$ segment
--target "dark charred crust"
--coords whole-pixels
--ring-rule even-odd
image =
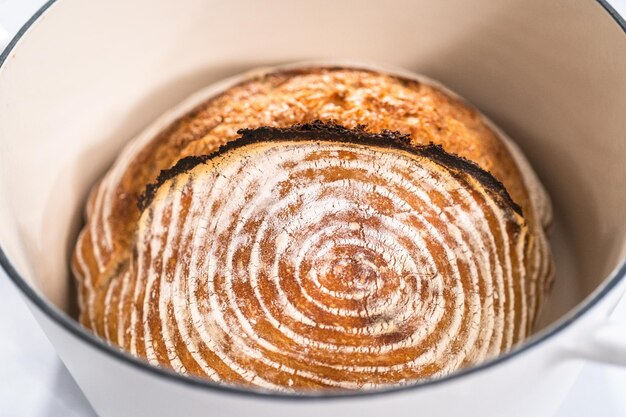
[[[347,128],[333,121],[324,122],[320,120],[316,120],[308,123],[294,125],[288,128],[278,128],[265,126],[253,129],[241,129],[237,132],[242,136],[239,140],[245,140],[251,143],[275,140],[277,139],[290,140],[298,139],[313,140],[330,140],[340,142],[361,143],[379,146],[382,144],[387,144],[395,146],[410,147],[410,135],[388,130],[384,130],[379,133],[368,132],[365,125],[360,125],[354,128]],[[235,148],[242,145],[236,144]]]
[[[257,143],[286,140],[293,141],[328,141],[366,145],[381,148],[396,149],[423,156],[447,168],[453,173],[464,173],[474,178],[484,187],[491,192],[500,204],[511,209],[523,217],[522,208],[513,201],[504,185],[489,172],[483,169],[477,164],[457,155],[446,152],[441,145],[411,145],[410,140],[410,135],[394,131],[385,130],[378,133],[368,132],[365,125],[354,128],[347,128],[333,121],[326,122],[317,120],[310,123],[298,124],[288,128],[282,128],[265,126],[252,129],[242,129],[238,131],[240,137],[227,143],[209,155],[186,157],[177,162],[172,168],[162,171],[155,182],[147,186],[145,192],[140,196],[138,204],[140,210],[145,209],[151,202],[158,188],[168,180],[226,152],[248,145]]]
[[[521,207],[513,201],[510,195],[506,189],[503,183],[498,180],[488,171],[483,169],[476,163],[457,155],[446,152],[441,145],[436,145],[432,144],[420,147],[419,153],[447,167],[466,173],[474,178],[487,189],[493,192],[500,199],[501,203],[512,208],[518,215],[523,216],[523,212]]]
[[[148,184],[143,194],[138,198],[138,208],[142,211],[149,205],[153,198],[156,191],[162,184],[178,175],[189,171],[199,164],[203,163],[214,156],[212,155],[205,155],[201,156],[189,156],[181,159],[171,168],[166,170],[162,170],[154,183]]]

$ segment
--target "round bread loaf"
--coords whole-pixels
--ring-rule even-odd
[[[81,323],[103,339],[157,365],[220,382],[287,391],[310,389],[360,389],[407,383],[452,372],[506,352],[529,335],[553,280],[552,263],[545,232],[551,220],[550,202],[522,154],[480,114],[451,93],[424,80],[355,68],[315,67],[257,73],[219,91],[208,89],[171,113],[130,143],[91,193],[87,205],[87,221],[78,239],[71,264],[77,281]]]

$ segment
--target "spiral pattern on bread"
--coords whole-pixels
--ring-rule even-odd
[[[90,196],[87,225],[79,237],[72,265],[79,282],[80,321],[101,337],[152,363],[215,381],[285,391],[308,389],[360,389],[402,384],[441,375],[484,361],[508,350],[528,336],[551,281],[550,256],[544,233],[548,209],[536,203],[545,197],[532,195],[534,184],[513,152],[485,124],[480,127],[498,139],[487,147],[477,140],[474,144],[504,176],[498,178],[476,161],[451,153],[443,141],[418,141],[412,132],[392,132],[393,122],[378,130],[353,118],[340,122],[298,120],[296,125],[287,124],[284,112],[265,127],[253,120],[233,122],[239,132],[213,143],[205,138],[217,128],[199,114],[226,95],[228,101],[206,115],[245,114],[248,109],[299,77],[311,77],[332,90],[340,90],[342,74],[371,81],[413,92],[422,88],[433,89],[427,94],[447,96],[437,88],[391,76],[350,69],[316,69],[292,73],[263,75],[227,90],[146,142],[139,140],[130,146]],[[447,97],[461,116],[470,109],[453,98]],[[182,126],[194,141],[175,143]],[[372,90],[356,85],[354,93],[366,97]],[[142,175],[141,162],[160,175]],[[325,107],[318,104],[307,110],[317,117]],[[491,159],[502,152],[510,163]],[[390,112],[395,117],[406,120],[408,114]],[[241,86],[247,94],[232,98]],[[287,96],[301,91],[287,89]]]

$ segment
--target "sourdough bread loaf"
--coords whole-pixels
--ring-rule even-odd
[[[195,97],[195,107],[176,109],[129,144],[91,193],[86,207],[87,220],[76,244],[72,266],[77,281],[81,323],[100,337],[156,365],[219,382],[290,391],[327,388],[358,389],[408,383],[474,365],[510,349],[531,334],[534,321],[548,293],[554,275],[546,233],[551,220],[550,203],[538,180],[517,148],[474,109],[448,91],[428,82],[368,69],[333,67],[311,67],[286,70],[277,69],[250,75],[220,91],[208,90]]]

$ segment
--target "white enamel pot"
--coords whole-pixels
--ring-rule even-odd
[[[585,0],[364,1],[332,0],[307,1],[115,0],[103,1],[59,0],[46,4],[12,41],[0,58],[0,263],[21,291],[34,314],[93,407],[102,416],[362,416],[549,416],[554,414],[586,359],[626,365],[626,308],[620,305],[626,286],[626,22],[603,1]],[[152,367],[96,339],[72,319],[72,283],[67,261],[80,223],[87,190],[108,167],[122,146],[157,116],[200,87],[253,67],[310,59],[346,59],[388,65],[416,71],[441,81],[479,107],[519,143],[547,187],[556,208],[553,241],[558,278],[538,331],[530,340],[497,359],[444,378],[384,392],[365,392],[340,396],[284,396],[222,387]]]

